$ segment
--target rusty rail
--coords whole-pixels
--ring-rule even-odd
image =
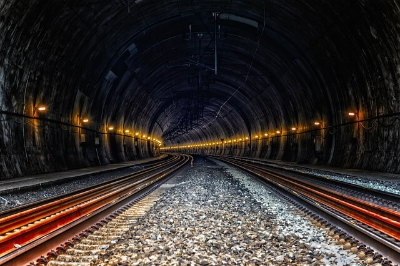
[[[217,157],[217,159],[231,164],[258,176],[278,186],[288,188],[292,191],[313,200],[323,206],[326,206],[369,227],[374,229],[385,235],[387,239],[393,239],[392,243],[396,243],[397,251],[400,250],[398,243],[400,240],[400,212],[363,200],[357,198],[337,191],[308,182],[284,173],[277,173],[269,170],[264,167],[257,166],[256,163],[242,161],[231,158],[225,158]]]
[[[105,208],[128,197],[142,189],[149,186],[180,168],[191,159],[187,156],[176,156],[166,161],[139,171],[135,173],[123,176],[115,180],[106,182],[62,196],[46,200],[23,207],[16,210],[7,211],[0,214],[0,265],[21,253],[26,251],[28,246],[32,243],[47,236],[54,231],[67,226],[78,220],[89,216],[100,209]]]

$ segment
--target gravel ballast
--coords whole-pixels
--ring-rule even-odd
[[[106,249],[92,265],[352,265],[364,265],[357,256],[336,243],[328,234],[327,230],[314,226],[306,216],[246,173],[219,162],[211,162],[210,160],[198,159],[193,167],[183,175],[172,180],[175,185],[157,201],[155,205],[140,219],[134,223],[130,228],[117,242]]]

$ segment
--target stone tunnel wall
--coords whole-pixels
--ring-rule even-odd
[[[231,142],[207,145],[200,147],[164,149],[162,152],[179,152],[192,154],[207,155],[239,156],[296,162],[302,164],[321,164],[347,168],[355,168],[395,173],[400,173],[399,156],[395,153],[399,148],[400,121],[397,115],[393,117],[377,119],[363,122],[356,122],[337,127],[320,130],[310,130],[310,132],[298,134],[273,134],[270,136],[257,138],[252,140]]]
[[[133,119],[120,109],[131,111],[132,105],[126,108],[126,96],[106,78],[102,78],[103,84],[94,85],[93,77],[109,63],[106,49],[113,46],[104,42],[99,45],[100,36],[94,37],[85,22],[76,18],[77,14],[65,3],[51,4],[47,1],[31,1],[27,3],[12,0],[0,1],[0,109],[2,113],[0,117],[0,179],[99,165],[155,156],[158,152],[153,141],[132,136],[125,136],[122,130],[134,124],[139,132],[146,132],[148,128],[145,116],[132,112]],[[113,106],[111,97],[107,98],[109,90],[113,92],[122,100],[115,99]],[[119,131],[114,133],[106,131],[111,122]],[[141,93],[141,101],[151,103],[148,94]],[[41,105],[46,105],[47,111],[42,113],[36,108]],[[112,112],[105,112],[105,108],[115,110],[116,116],[112,117]],[[91,121],[86,125],[82,121],[85,116]],[[102,92],[94,96],[92,92],[98,89]],[[116,42],[112,35],[109,42]]]
[[[115,1],[105,2],[103,12],[95,12],[96,4],[88,8],[77,1],[64,1],[59,5],[43,0],[28,1],[8,0],[0,2],[0,109],[17,115],[2,114],[0,119],[0,178],[64,170],[129,160],[156,155],[153,142],[107,132],[109,124],[121,130],[131,125],[141,132],[146,132],[157,118],[164,125],[171,125],[171,120],[152,116],[163,98],[170,97],[168,87],[162,86],[170,76],[181,76],[183,72],[170,73],[162,58],[153,55],[165,56],[164,48],[143,50],[156,44],[161,45],[163,40],[150,41],[155,37],[165,35],[170,40],[178,39],[181,46],[182,33],[170,37],[165,30],[152,33],[140,15],[129,13]],[[358,120],[400,112],[400,54],[399,47],[400,31],[398,2],[390,0],[335,1],[313,6],[299,0],[293,6],[278,4],[274,8],[264,37],[259,46],[253,69],[255,73],[271,72],[263,79],[251,79],[239,90],[225,107],[230,106],[235,116],[229,116],[230,111],[226,111],[219,125],[212,125],[203,133],[179,139],[183,145],[185,141],[200,142],[236,138],[235,134],[263,135],[266,130],[272,132],[278,128],[289,129],[293,124],[305,131],[312,130],[312,121],[317,118],[330,126],[348,123],[347,111],[358,111]],[[304,163],[315,163],[400,173],[399,138],[400,122],[395,116],[291,136],[273,136],[245,142],[185,151],[206,154],[220,154],[266,158]],[[218,112],[219,108],[235,90],[237,77],[228,64],[221,64],[220,73],[225,69],[230,74],[219,79],[218,103],[208,112]],[[251,37],[237,38],[232,34],[227,44],[240,59],[240,65],[250,64],[249,40],[255,45],[258,40]],[[170,19],[162,6],[168,7],[170,1],[163,1],[160,9],[150,1],[140,1],[150,9],[158,12],[150,19],[163,30]],[[296,21],[295,25],[286,24],[280,8],[287,8],[291,21]],[[252,19],[264,23],[261,9],[254,10]],[[240,0],[231,9],[238,14],[245,13]],[[42,103],[48,106],[49,112],[41,114],[34,109]],[[83,125],[80,120],[85,115],[92,119],[88,125]],[[189,11],[193,1],[181,1]],[[155,133],[161,135],[161,127],[156,127]],[[208,2],[194,0],[198,5]],[[111,20],[107,11],[116,16]],[[256,34],[260,35],[263,28],[258,28]],[[314,19],[321,20],[322,28]],[[248,28],[235,31],[240,34]],[[240,39],[242,44],[234,50]],[[42,120],[29,118],[42,116]]]
[[[1,151],[0,162],[0,171],[1,179],[17,176],[28,175],[65,170],[84,167],[95,166],[149,157],[158,155],[157,145],[150,141],[111,133],[109,134],[100,134],[90,130],[43,121],[6,115],[3,115],[0,130],[0,147]]]

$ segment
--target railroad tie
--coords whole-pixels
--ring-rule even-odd
[[[70,265],[68,266],[80,265],[78,266],[90,265],[91,261],[96,260],[101,252],[108,248],[111,245],[117,242],[120,236],[122,236],[136,221],[144,216],[156,202],[163,193],[171,187],[170,185],[163,185],[127,209],[117,216],[111,221],[89,235],[85,238],[82,238],[80,242],[75,244],[75,245],[67,250],[65,254],[61,254],[54,260],[50,261],[47,265],[49,266]]]

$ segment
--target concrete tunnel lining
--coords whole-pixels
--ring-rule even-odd
[[[218,140],[260,135],[280,129],[288,133],[293,125],[305,131],[313,129],[313,120],[324,120],[326,127],[350,122],[347,111],[356,111],[360,120],[390,114],[394,116],[369,121],[362,124],[346,125],[325,132],[322,151],[315,151],[314,133],[285,137],[267,138],[224,150],[219,148],[218,153],[259,157],[394,172],[400,172],[398,116],[400,95],[399,41],[400,37],[400,9],[397,1],[317,1],[313,0],[293,1],[157,1],[123,2],[66,0],[56,4],[47,0],[35,0],[25,3],[14,0],[0,2],[0,108],[3,112],[0,130],[0,161],[2,178],[63,170],[157,155],[159,151],[156,143],[121,134],[106,134],[109,124],[120,130],[128,129],[155,138],[164,138],[164,145],[213,142]],[[217,22],[221,30],[217,40],[218,74],[213,74],[214,56],[214,11],[224,15]],[[40,103],[48,108],[43,120],[29,118]],[[80,124],[78,115],[90,117],[89,130],[71,126]],[[86,134],[87,142],[82,145],[79,134],[82,129]],[[187,131],[183,123],[199,125]],[[202,86],[195,82],[200,69]],[[172,138],[162,134],[177,132],[181,132]],[[206,153],[217,153],[216,149],[202,149]],[[206,115],[196,118],[203,110]],[[9,113],[27,116],[14,116]]]

